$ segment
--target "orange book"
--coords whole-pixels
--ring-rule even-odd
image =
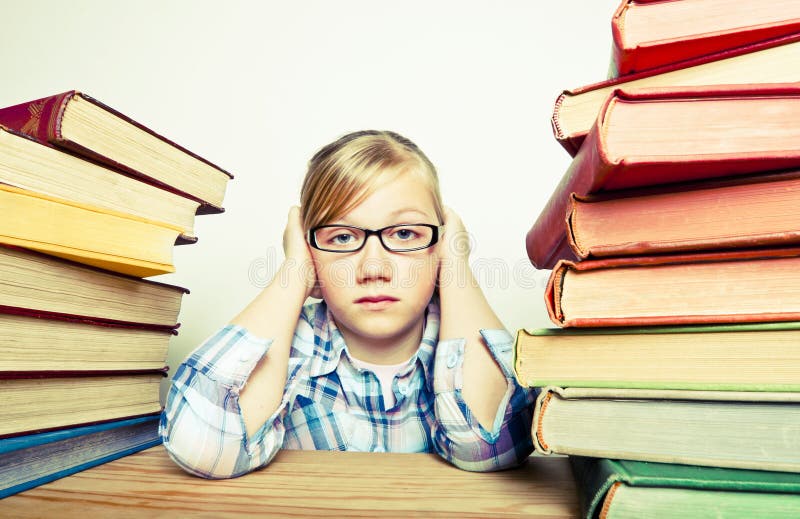
[[[545,292],[545,301],[551,320],[559,326],[570,327],[629,326],[796,321],[800,318],[800,247],[763,250],[754,249],[678,255],[642,256],[572,262],[561,260],[552,272]]]
[[[551,268],[559,258],[572,258],[565,234],[566,218],[572,192],[578,195],[631,188],[670,184],[800,167],[800,83],[792,84],[633,90],[615,90],[607,100],[586,140],[528,234],[526,241],[528,256],[537,268]]]
[[[641,71],[777,37],[788,35],[800,31],[800,3],[795,0],[773,0],[769,2],[751,2],[739,0],[623,0],[612,18],[613,51],[610,75],[614,77]]]
[[[764,175],[729,180],[711,184],[681,185],[681,190],[625,193],[621,196],[573,196],[567,219],[567,238],[574,253],[579,258],[619,256],[673,252],[800,244],[800,170],[785,173]]]
[[[598,116],[599,110],[614,89],[653,88],[681,88],[709,85],[740,85],[754,83],[783,83],[800,81],[800,31],[791,35],[743,46],[694,59],[673,63],[638,73],[627,75],[564,91],[558,97],[555,103],[551,122],[555,138],[571,155],[575,155]]]

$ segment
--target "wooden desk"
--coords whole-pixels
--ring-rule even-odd
[[[577,517],[579,512],[575,490],[566,458],[531,458],[525,466],[514,470],[491,473],[471,473],[454,468],[433,454],[407,454],[310,451],[281,451],[267,468],[236,479],[224,480],[203,480],[184,473],[169,459],[163,447],[159,446],[1,500],[0,516],[20,518],[32,517],[98,519],[108,517],[204,517],[213,518],[258,515],[339,517],[343,516],[506,517],[518,516],[552,518]]]

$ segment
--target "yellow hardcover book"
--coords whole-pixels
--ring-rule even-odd
[[[6,185],[0,185],[0,243],[23,247],[116,272],[141,277],[173,272],[172,250],[181,228],[109,210],[77,203]]]

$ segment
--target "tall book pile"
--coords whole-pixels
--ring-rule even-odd
[[[161,413],[159,386],[168,369],[165,365],[169,338],[177,332],[181,300],[187,289],[142,278],[173,271],[172,247],[196,242],[193,227],[195,214],[219,213],[230,174],[86,94],[72,91],[0,109],[0,279],[0,393],[4,397],[0,417],[0,498],[161,443],[157,429]]]
[[[552,124],[557,140],[574,156],[570,166],[527,236],[527,253],[536,268],[552,269],[545,295],[548,314],[558,328],[517,332],[515,371],[521,385],[542,388],[536,403],[532,433],[538,453],[569,455],[580,490],[585,517],[800,517],[800,2],[759,3],[736,0],[623,1],[611,20],[614,46],[610,80],[563,93],[556,102]]]

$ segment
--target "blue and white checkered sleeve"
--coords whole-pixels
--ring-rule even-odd
[[[519,465],[529,456],[533,449],[531,437],[532,410],[535,399],[534,391],[519,386],[512,372],[513,338],[506,330],[480,330],[481,334],[493,357],[502,370],[507,380],[506,393],[499,406],[491,431],[485,430],[471,412],[462,395],[465,339],[452,339],[441,341],[437,345],[434,366],[434,382],[436,422],[433,438],[437,452],[459,468],[472,471],[488,471],[499,470]]]
[[[286,406],[287,395],[276,412],[252,437],[248,438],[238,401],[238,396],[255,366],[268,351],[273,340],[258,338],[238,325],[227,325],[197,348],[177,369],[170,388],[160,426],[163,443],[173,460],[186,471],[205,478],[228,478],[242,475],[267,464],[281,447],[283,439],[282,417]]]

